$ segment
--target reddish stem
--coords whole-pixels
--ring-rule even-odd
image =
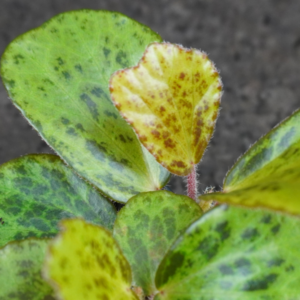
[[[192,172],[188,175],[187,180],[187,196],[191,198],[196,201],[197,195],[197,181],[196,166],[194,165]]]

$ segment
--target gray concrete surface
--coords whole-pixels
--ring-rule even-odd
[[[0,0],[0,55],[9,42],[19,35],[30,29],[38,26],[55,14],[72,9],[87,8],[119,11],[147,25],[157,32],[167,41],[182,44],[187,47],[199,48],[207,52],[221,73],[224,85],[224,93],[221,112],[214,137],[199,167],[201,190],[209,185],[220,186],[227,171],[234,162],[249,146],[281,120],[293,112],[300,104],[300,0],[153,0],[26,0]],[[51,151],[47,146],[31,128],[10,102],[2,84],[0,90],[0,163],[28,153],[47,152]],[[172,187],[177,192],[182,193],[184,184],[181,178],[177,177],[172,180]]]

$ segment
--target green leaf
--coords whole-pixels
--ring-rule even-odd
[[[181,176],[187,175],[194,169],[194,165],[199,162],[213,133],[221,97],[222,84],[218,73],[212,62],[208,59],[206,54],[196,49],[187,49],[180,46],[168,43],[152,43],[147,49],[137,66],[116,72],[112,77],[110,83],[110,90],[114,103],[124,117],[134,128],[144,146],[152,153],[161,164],[171,172]]]
[[[10,243],[0,250],[0,281],[1,285],[0,292],[0,300],[24,300],[28,299],[33,300],[55,300],[53,290],[42,278],[41,271],[49,239],[29,239],[19,242],[14,242]]]
[[[109,91],[109,79],[112,73],[119,69],[131,66],[137,63],[149,43],[162,40],[159,36],[148,28],[118,13],[103,11],[81,10],[60,14],[37,28],[19,37],[8,46],[1,60],[1,75],[7,90],[14,103],[39,133],[58,154],[83,177],[92,183],[116,201],[125,202],[134,195],[140,192],[160,189],[167,181],[169,173],[155,161],[153,157],[143,149],[132,129],[120,115],[110,100]]]
[[[79,219],[73,220],[65,220],[62,222],[63,230],[50,246],[45,268],[45,276],[51,285],[55,288],[58,298],[64,300],[93,300],[97,299],[114,300],[118,299],[127,300],[138,300],[136,296],[131,290],[131,271],[128,263],[110,232],[101,227],[89,224]]]
[[[291,165],[300,160],[300,109],[280,124],[274,128],[266,135],[258,141],[242,156],[238,160],[228,173],[224,182],[224,189],[229,191],[238,189],[239,186],[245,186],[245,180],[250,181],[260,181],[268,177],[275,175],[285,167]]]
[[[225,179],[223,193],[208,194],[200,197],[200,199],[205,200],[211,199],[231,204],[243,205],[253,207],[264,207],[282,211],[294,214],[300,214],[300,146],[300,110],[298,110],[281,124],[272,130],[249,149],[237,162],[229,172]]]
[[[220,206],[205,214],[190,226],[187,230],[173,245],[165,257],[158,269],[156,277],[156,284],[159,291],[154,300],[170,299],[175,300],[183,299],[196,300],[284,300],[299,299],[300,295],[299,285],[300,275],[300,258],[299,251],[300,219],[290,216],[264,210],[251,210],[243,208]]]
[[[102,197],[100,193],[80,178],[55,155],[42,154],[38,155],[28,155],[11,161],[5,164],[0,167],[0,247],[11,241],[24,239],[30,237],[50,237],[54,235],[58,232],[58,221],[65,218],[82,217],[91,222],[112,229],[113,224],[116,216],[116,211],[113,205],[109,201]]]
[[[154,280],[155,273],[159,264],[171,245],[182,232],[195,220],[199,218],[202,214],[200,207],[191,199],[185,196],[181,196],[165,191],[159,191],[140,194],[130,199],[124,208],[122,208],[117,217],[114,227],[114,237],[118,242],[125,256],[128,260],[131,266],[133,274],[133,285],[143,288],[145,294],[149,295],[156,291]]]

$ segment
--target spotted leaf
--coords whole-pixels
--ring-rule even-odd
[[[177,300],[181,299],[198,300],[266,300],[299,299],[300,261],[299,251],[300,219],[292,216],[261,210],[251,210],[243,208],[220,206],[204,215],[190,226],[186,231],[172,246],[159,267],[156,276],[156,285],[159,291],[154,300],[164,300],[168,299]]]
[[[102,227],[89,224],[78,218],[73,220],[66,220],[62,222],[62,228],[63,230],[50,246],[45,268],[45,278],[48,280],[55,290],[59,299],[66,300],[90,300],[99,299],[114,300],[118,299],[127,300],[138,300],[137,296],[131,291],[131,274],[130,267],[117,244],[110,233]]]
[[[300,133],[300,110],[298,110],[286,120],[272,130],[249,149],[237,162],[228,173],[224,182],[224,192],[204,195],[199,198],[205,200],[213,199],[222,202],[253,207],[264,207],[282,211],[294,214],[300,214]]]
[[[28,299],[33,300],[55,300],[53,290],[43,279],[41,272],[46,250],[48,243],[48,239],[28,239],[23,241],[10,243],[0,250],[0,281],[1,285],[0,292],[0,300],[24,300]]]
[[[110,91],[114,102],[124,118],[131,124],[145,147],[155,156],[156,160],[171,172],[180,175],[187,175],[200,160],[212,135],[217,117],[221,94],[221,83],[218,72],[206,54],[195,49],[185,49],[180,46],[167,43],[154,43],[148,47],[144,55],[137,66],[116,72],[112,77],[110,83]]]
[[[106,11],[81,10],[60,14],[41,26],[19,37],[8,46],[1,60],[1,75],[7,90],[14,103],[50,146],[81,176],[91,182],[111,198],[117,201],[126,202],[128,198],[140,192],[161,189],[169,175],[141,145],[132,129],[122,118],[110,100],[109,91],[109,79],[112,73],[119,69],[135,65],[149,43],[160,40],[159,36],[146,27],[120,14]]]
[[[0,247],[13,240],[21,240],[30,237],[49,237],[55,235],[58,231],[57,221],[66,218],[81,217],[93,223],[105,226],[111,230],[116,216],[116,211],[113,205],[107,200],[96,190],[80,178],[55,155],[40,154],[38,155],[27,155],[4,164],[0,168]]]
[[[198,205],[191,199],[185,196],[181,196],[165,191],[157,191],[140,194],[130,199],[124,208],[122,208],[117,217],[114,227],[114,237],[118,242],[125,256],[128,260],[131,266],[133,274],[133,285],[137,287],[141,287],[146,295],[150,295],[156,291],[154,280],[155,273],[159,264],[170,246],[178,236],[185,229],[195,220],[201,216],[202,212]]]

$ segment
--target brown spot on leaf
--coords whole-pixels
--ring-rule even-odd
[[[156,130],[153,130],[151,131],[152,135],[153,135],[157,138],[160,138],[160,132]]]
[[[213,78],[218,78],[219,76],[218,72],[215,71],[211,76]]]
[[[182,80],[185,78],[186,74],[182,72],[181,71],[179,78]]]
[[[176,145],[172,139],[168,138],[168,139],[164,141],[164,144],[166,148],[174,148]]]
[[[178,161],[174,160],[171,162],[171,166],[173,167],[176,166],[180,168],[186,168],[187,167],[185,163],[182,161]]]
[[[164,112],[166,110],[164,106],[160,106],[160,112]]]
[[[192,103],[184,99],[180,99],[179,102],[180,105],[182,105],[182,107],[185,107],[189,109],[192,109]]]
[[[147,136],[143,135],[138,135],[138,136],[140,140],[140,141],[145,142],[147,141]]]

